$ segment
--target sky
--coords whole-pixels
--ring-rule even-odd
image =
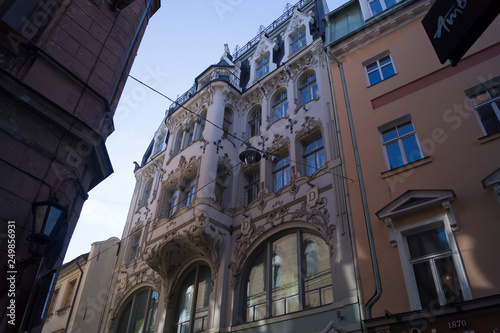
[[[209,66],[218,62],[224,52],[224,44],[227,44],[232,54],[237,45],[242,46],[256,36],[261,25],[266,27],[282,14],[287,3],[294,5],[297,1],[265,0],[191,0],[177,1],[161,0],[161,7],[150,20],[133,64],[130,75],[146,83],[163,94],[174,100],[188,90],[193,84],[196,77]],[[165,112],[172,103],[165,98],[132,79],[128,78],[114,117],[115,130],[107,139],[106,146],[115,172],[89,192],[89,197],[85,203],[64,259],[65,264],[80,255],[90,251],[92,243],[118,236],[121,240],[135,186],[134,161],[141,163],[142,157],[165,115]],[[330,11],[338,7],[348,0],[326,0]]]

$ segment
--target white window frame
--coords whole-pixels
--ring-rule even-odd
[[[488,86],[488,82],[487,84],[479,87],[467,90],[469,93],[466,92],[469,102],[473,109],[477,120],[485,136],[500,133],[500,132],[496,132],[488,134],[480,117],[477,110],[488,105],[491,105],[498,122],[500,122],[500,96],[492,97],[489,90],[495,88],[500,87],[500,85],[496,84],[491,84],[491,86]],[[488,100],[478,104],[474,105],[473,97],[481,94],[486,93],[488,97]],[[497,80],[491,82],[498,82],[499,78],[495,79]]]
[[[299,50],[304,46],[307,45],[307,34],[306,29],[307,28],[303,27],[297,31],[289,36],[290,44],[290,54],[292,54]],[[294,45],[298,45],[298,46],[294,51]],[[297,37],[297,39],[293,39]]]
[[[363,64],[366,82],[368,87],[375,85],[387,79],[396,75],[397,71],[394,62],[394,60],[391,55],[389,50],[381,53],[361,63]],[[394,69],[394,74],[385,78],[381,69],[392,64],[393,71]],[[381,80],[372,84],[369,78],[369,74],[376,71],[380,73]],[[388,56],[391,62],[383,66],[380,65],[380,60]],[[368,66],[374,63],[377,63],[377,68],[369,72],[368,70]]]
[[[403,161],[403,166],[413,162],[408,162],[408,161],[402,140],[403,139],[412,135],[416,136],[415,137],[416,143],[420,152],[421,160],[424,156],[415,127],[411,118],[409,115],[407,115],[402,117],[383,125],[378,127],[379,137],[382,147],[384,159],[386,164],[387,170],[392,170],[390,163],[389,157],[387,151],[386,145],[390,144],[394,142],[398,142],[398,143]],[[387,141],[384,141],[383,136],[383,132],[388,130],[402,125],[407,122],[411,122],[413,129],[413,131],[400,135],[395,138],[391,139]],[[414,162],[418,160],[412,161]]]
[[[256,60],[255,65],[255,78],[257,79],[263,76],[270,71],[270,53],[266,53],[265,55]],[[264,70],[259,76],[259,71],[260,69],[264,69]]]
[[[128,248],[127,255],[125,262],[126,266],[128,264],[136,258],[140,246],[141,238],[141,232],[137,232],[133,234],[132,234]]]
[[[360,3],[364,19],[366,21],[372,17],[380,14],[389,8],[393,7],[387,7],[386,3],[385,5],[385,0],[380,0],[382,4],[382,10],[380,13],[374,14],[373,13],[371,9],[370,3],[371,3],[376,0],[361,0]],[[396,0],[396,5],[401,1],[403,0]]]
[[[405,280],[411,310],[421,310],[422,308],[416,281],[410,261],[411,257],[406,239],[406,236],[421,231],[443,226],[446,234],[455,268],[462,292],[464,300],[472,300],[472,295],[460,254],[448,216],[444,214],[410,224],[395,228],[395,238],[399,252],[403,273]]]
[[[304,105],[308,103],[317,99],[318,99],[318,90],[319,90],[317,73],[315,72],[310,72],[303,76],[299,82],[298,91],[301,105]],[[309,100],[305,101],[304,101],[302,91],[307,90],[309,93]],[[309,79],[314,76],[314,80],[309,81]],[[314,91],[313,86],[316,86],[316,89]],[[315,92],[316,96],[314,96],[313,92]]]
[[[249,138],[253,136],[259,135],[261,134],[262,116],[262,108],[260,106],[252,108],[248,116],[247,128],[248,132],[248,136]],[[255,133],[252,133],[252,126],[255,130]]]
[[[271,108],[272,110],[272,123],[276,122],[281,119],[286,118],[288,114],[288,96],[287,91],[284,90],[275,95],[274,101]],[[276,109],[279,105],[280,109],[280,117],[276,119]],[[285,110],[285,106],[286,104],[286,108]]]

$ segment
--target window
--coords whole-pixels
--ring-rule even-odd
[[[215,184],[215,200],[222,208],[226,208],[227,185],[228,173],[228,172],[224,166],[220,165],[219,165],[217,169],[217,174]]]
[[[194,177],[193,179],[187,180],[183,190],[181,194],[181,199],[179,203],[180,208],[181,207],[189,207],[192,202],[194,198],[196,184],[196,180]]]
[[[133,333],[137,332],[152,333],[154,328],[154,321],[158,303],[158,296],[157,292],[149,288],[143,288],[130,296],[124,304],[123,310],[121,310],[117,323],[117,327],[116,332],[123,333]]]
[[[245,276],[242,290],[244,303],[242,316],[244,322],[250,322],[313,308],[332,303],[333,297],[330,268],[330,259],[328,246],[319,236],[300,231],[296,231],[268,241],[260,248],[248,266]]]
[[[203,131],[204,131],[205,127],[205,119],[206,115],[204,113],[198,120],[195,125],[195,135],[194,140],[199,141],[197,140],[201,140]]]
[[[470,102],[473,107],[484,134],[489,135],[500,132],[500,84],[496,85],[468,96],[469,97]]]
[[[56,289],[53,294],[52,297],[52,299],[49,308],[48,313],[49,315],[54,313],[54,311],[58,296],[59,293],[59,289]]]
[[[306,32],[305,28],[303,28],[296,33],[290,36],[290,41],[291,53],[293,53],[300,49],[302,46],[306,45]]]
[[[301,100],[302,105],[308,103],[309,101],[317,99],[317,91],[318,89],[316,80],[316,76],[315,74],[311,74],[304,79],[299,86],[299,88]]]
[[[407,225],[398,229],[401,239],[404,244],[400,250],[402,261],[409,292],[410,301],[413,310],[425,308],[433,308],[452,303],[464,301],[471,298],[470,292],[453,235],[446,217],[442,216],[411,225]]]
[[[258,78],[265,74],[265,73],[269,72],[269,54],[256,61],[256,78]]]
[[[209,301],[211,285],[211,273],[209,267],[204,265],[198,264],[188,273],[187,277],[181,280],[183,282],[178,293],[176,316],[174,327],[174,332],[183,333],[201,332],[206,330],[208,322]]]
[[[273,163],[273,180],[274,190],[277,191],[289,183],[290,177],[290,162],[288,154],[287,156],[278,158]]]
[[[71,306],[71,304],[73,297],[74,292],[76,283],[76,279],[69,282],[67,288],[66,287],[66,292],[64,300],[62,304],[62,308],[65,308]]]
[[[248,123],[248,129],[249,137],[255,136],[260,134],[260,129],[262,120],[261,119],[261,109],[260,107],[256,107],[255,109],[251,111]]]
[[[399,2],[401,0],[368,0],[368,3],[373,16],[383,11]]]
[[[44,29],[48,25],[49,21],[60,5],[60,0],[51,1],[43,0],[27,0],[23,1],[2,1],[2,8],[0,8],[0,12],[1,20],[3,21],[19,32],[25,37],[32,40],[38,36]],[[11,2],[10,6],[5,4]]]
[[[273,113],[273,120],[274,122],[286,117],[287,115],[288,104],[287,97],[287,91],[280,93],[276,98],[274,103],[272,107]]]
[[[224,132],[223,134],[223,138],[228,139],[232,131],[233,121],[233,115],[232,111],[228,108],[226,108],[224,112],[223,126],[222,127]]]
[[[150,178],[146,183],[146,184],[143,191],[143,195],[141,199],[140,204],[141,207],[147,205],[147,203],[151,194],[153,181],[153,178]]]
[[[306,166],[306,173],[308,177],[311,177],[314,173],[318,169],[325,165],[325,156],[324,149],[323,140],[321,137],[314,139],[304,142],[304,156],[303,156]]]
[[[412,120],[406,121],[410,117],[403,117],[402,123],[394,126],[384,126],[380,128],[386,162],[388,168],[393,169],[420,159],[423,157],[420,149],[415,130],[411,121]]]
[[[129,248],[126,259],[125,264],[127,264],[134,260],[138,252],[140,241],[140,236],[141,236],[140,232],[138,232],[133,235],[132,236],[130,240]]]
[[[180,129],[179,129],[176,136],[175,143],[174,141],[173,154],[175,155],[181,150],[181,146],[182,142],[183,134],[184,131]]]
[[[245,204],[248,205],[257,198],[259,191],[259,186],[260,182],[259,171],[258,169],[253,169],[245,174],[244,184],[245,194]]]
[[[383,56],[378,59],[371,61],[367,64],[364,62],[366,73],[368,80],[368,87],[375,84],[396,74],[393,62],[390,54],[388,54]]]
[[[162,150],[163,146],[163,142],[165,141],[165,135],[162,135],[156,139],[155,146],[153,151],[153,155],[154,155]]]
[[[193,141],[194,133],[194,125],[190,123],[190,124],[187,125],[184,131],[184,135],[183,139],[182,148],[183,149],[187,148],[191,143]]]

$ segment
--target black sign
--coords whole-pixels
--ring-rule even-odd
[[[452,66],[455,66],[462,57],[497,16],[500,11],[500,0],[437,0],[434,4],[424,18],[422,23],[442,65],[449,59]]]

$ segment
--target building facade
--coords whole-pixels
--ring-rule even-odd
[[[98,332],[102,321],[102,316],[109,293],[109,288],[113,272],[112,268],[116,263],[120,240],[116,236],[104,241],[96,242],[91,245],[91,251],[76,258],[61,267],[49,306],[47,316],[41,333],[66,332]]]
[[[40,331],[58,271],[88,192],[113,172],[104,142],[113,130],[113,115],[141,39],[149,19],[159,7],[159,1],[95,0],[67,0],[16,1],[8,0],[0,5],[0,183],[0,224],[1,238],[0,261],[2,265],[0,276],[0,332]],[[40,216],[37,209],[48,203],[57,211]],[[42,217],[45,222],[33,222],[35,218]]]
[[[369,332],[498,332],[500,304],[500,270],[497,264],[500,208],[499,194],[500,168],[500,115],[499,111],[500,61],[500,20],[496,18],[455,67],[440,64],[421,22],[435,1],[369,1],[351,1],[326,16],[326,48],[332,63],[331,67],[347,173],[352,182],[348,182],[364,307],[364,325]],[[455,6],[474,6],[473,2],[458,2]],[[446,38],[446,29],[442,28],[442,38]]]
[[[346,198],[346,186],[330,79],[330,68],[323,46],[323,22],[319,19],[327,13],[327,5],[322,1],[299,1],[255,38],[231,55],[227,46],[219,62],[209,67],[195,79],[195,85],[178,99],[168,110],[141,162],[136,164],[135,174],[137,181],[122,239],[122,244],[102,332],[220,332],[329,332],[337,328],[347,332],[360,330],[357,280]]]

